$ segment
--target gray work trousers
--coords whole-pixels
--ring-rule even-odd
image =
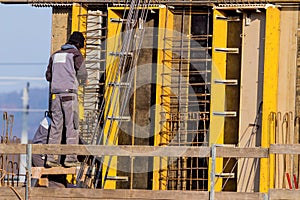
[[[48,144],[61,144],[62,137],[63,131],[63,127],[65,127],[66,135],[66,144],[79,144],[79,132],[78,128],[79,124],[78,117],[78,103],[77,94],[73,93],[61,93],[52,95],[51,110],[51,117],[52,121],[51,124],[49,137]],[[77,161],[77,155],[66,155],[65,161]],[[53,157],[55,156],[50,154],[46,156],[48,161],[58,161]]]

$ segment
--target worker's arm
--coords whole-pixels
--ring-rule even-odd
[[[45,75],[47,81],[51,82],[52,78],[52,57],[50,57],[49,62]]]
[[[83,84],[87,85],[87,76],[88,76],[85,64],[85,63],[84,61],[79,69],[78,68],[77,74],[77,78],[80,85],[85,85]]]
[[[81,53],[78,50],[78,53],[75,53],[74,56],[74,65],[76,66],[74,66],[77,73],[77,78],[80,85],[88,84],[87,83],[87,76],[88,76],[85,64],[84,59]]]

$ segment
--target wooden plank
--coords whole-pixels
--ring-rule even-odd
[[[76,167],[69,168],[59,167],[46,168],[42,167],[32,167],[32,178],[40,178],[42,174],[43,175],[47,175],[64,174],[76,174]]]
[[[73,1],[67,0],[0,0],[0,3],[9,4],[34,4],[43,3],[45,4],[50,3],[55,3],[56,5],[63,4],[67,4],[71,2],[74,3],[81,3],[97,5],[102,5],[110,3],[111,3],[115,2],[111,0],[100,0],[102,1],[96,0],[71,0]],[[188,5],[194,5],[192,4],[201,5],[206,5],[210,3],[221,3],[217,0],[202,0],[200,1],[196,0],[188,1]],[[174,1],[167,0],[164,0],[160,1],[160,4],[168,3],[170,5],[183,5],[187,4],[185,1],[179,0],[172,0]],[[268,3],[297,3],[300,1],[298,0],[269,0]],[[239,3],[249,3],[249,1],[247,0],[240,0]],[[125,0],[120,0],[122,1],[118,1],[118,3],[125,3]],[[260,3],[258,0],[252,2],[256,3],[254,2]]]
[[[60,199],[146,199],[162,199],[166,200],[169,199],[196,200],[200,199],[207,200],[209,199],[209,191],[195,191],[153,190],[126,190],[122,189],[118,190],[87,189],[81,188],[31,188],[31,198],[36,200],[41,199],[45,200]],[[259,193],[225,192],[217,192],[215,194],[216,200],[234,200],[245,199],[252,200],[263,199],[263,194]],[[7,187],[1,187],[0,190],[1,197],[7,199],[18,199],[14,195],[11,189]],[[25,194],[25,188],[15,188],[21,194]]]
[[[32,154],[53,154],[62,155],[66,154],[85,155],[95,155],[100,156],[104,155],[111,156],[135,156],[150,157],[155,156],[178,157],[210,157],[210,147],[200,147],[178,146],[131,146],[127,145],[117,146],[91,145],[69,145],[47,144],[32,144]],[[268,157],[268,148],[251,147],[253,148],[227,147],[217,147],[217,157],[235,157],[239,158],[243,157],[254,158],[264,158]],[[0,144],[0,154],[26,154],[26,144],[12,144],[8,145],[4,144]],[[294,145],[298,148],[298,152],[300,155],[300,145]],[[293,152],[285,152],[291,154]]]
[[[31,194],[35,196],[39,196],[43,195],[43,197],[57,198],[62,197],[80,198],[101,199],[208,199],[209,192],[182,191],[165,191],[159,190],[155,191],[147,190],[103,190],[97,189],[95,190],[79,188],[74,189],[70,188],[66,189],[52,189],[50,188],[45,190],[44,188],[35,188],[38,190],[31,190]]]
[[[17,154],[25,154],[26,152],[26,145],[24,144],[0,144],[0,154],[12,154],[10,155]]]
[[[264,199],[264,195],[263,193],[253,192],[219,192],[215,193],[215,199],[218,200],[239,200],[243,199],[252,200],[262,200]]]
[[[252,12],[250,16],[243,12],[243,29],[242,40],[243,38],[242,47],[242,60],[240,86],[240,105],[239,118],[240,122],[239,131],[239,147],[255,147],[260,134],[260,129],[254,126],[250,127],[249,122],[254,123],[260,123],[257,121],[257,114],[261,100],[262,102],[262,96],[260,91],[262,87],[262,74],[260,72],[263,65],[260,55],[263,55],[263,44],[264,38],[260,37],[258,33],[264,35],[264,24],[264,14]],[[254,178],[259,173],[255,166],[256,166],[257,159],[246,158],[244,159],[239,159],[238,164],[238,168],[237,191],[254,191],[255,185],[259,184],[257,179]],[[246,17],[250,17],[250,23],[246,25]]]
[[[217,147],[217,157],[221,157],[242,158],[267,158],[268,156],[268,149],[266,148],[252,147],[246,148],[228,147]]]
[[[18,195],[19,196],[23,199],[25,199],[25,188],[20,188],[22,187],[15,188],[7,186],[3,186],[5,187],[0,187],[0,199],[11,200],[15,200],[19,199]]]
[[[292,190],[280,189],[282,190],[276,189],[273,189],[269,190],[269,199],[272,200],[283,199],[296,200],[300,199],[300,190]]]
[[[32,169],[31,173],[32,173],[31,177],[34,179],[39,179],[42,175],[42,171],[44,167],[32,167]]]
[[[270,154],[300,154],[300,144],[273,144],[271,145],[270,146]]]
[[[96,155],[100,156],[104,155],[111,156],[113,155],[118,156],[143,156],[147,157],[156,156],[162,156],[179,157],[183,156],[192,157],[209,157],[210,153],[210,147],[194,147],[172,146],[135,146],[126,146],[128,145],[120,146],[114,146],[92,145],[75,145],[37,144],[33,144],[32,147],[32,154],[53,154],[62,155],[66,154],[87,155]],[[0,153],[9,154],[26,154],[26,145],[24,144],[12,145],[0,144]]]

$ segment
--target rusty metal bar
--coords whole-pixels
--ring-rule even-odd
[[[2,153],[0,153],[0,187],[5,185],[12,186],[18,185],[19,181],[19,171],[20,155],[6,154]],[[16,144],[20,143],[20,139],[18,137],[14,136],[12,132],[14,120],[14,116],[12,115],[8,115],[7,112],[3,112],[3,120],[2,135],[0,135],[0,145],[2,144],[7,145],[12,144]]]

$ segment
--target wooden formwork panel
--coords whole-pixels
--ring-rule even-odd
[[[52,39],[51,48],[51,53],[52,53],[60,49],[61,45],[62,45],[66,42],[71,31],[71,27],[70,25],[71,23],[70,18],[71,20],[72,11],[71,7],[62,8],[58,7],[53,7],[52,10],[52,36],[51,41]]]
[[[242,57],[240,87],[240,108],[239,113],[240,117],[239,132],[239,147],[253,147],[258,146],[257,142],[260,135],[260,129],[255,126],[261,126],[259,119],[259,113],[261,108],[262,96],[262,84],[263,58],[264,40],[262,36],[265,34],[265,16],[264,12],[258,13],[252,10],[251,14],[244,13],[243,16],[242,51],[241,49]],[[243,158],[238,161],[238,173],[237,190],[241,192],[248,191],[255,191],[255,185],[258,185],[258,180],[255,180],[255,176],[257,175],[258,171],[255,166],[257,165],[258,160],[251,158]],[[250,21],[246,25],[246,20]],[[250,126],[249,123],[255,124]]]

